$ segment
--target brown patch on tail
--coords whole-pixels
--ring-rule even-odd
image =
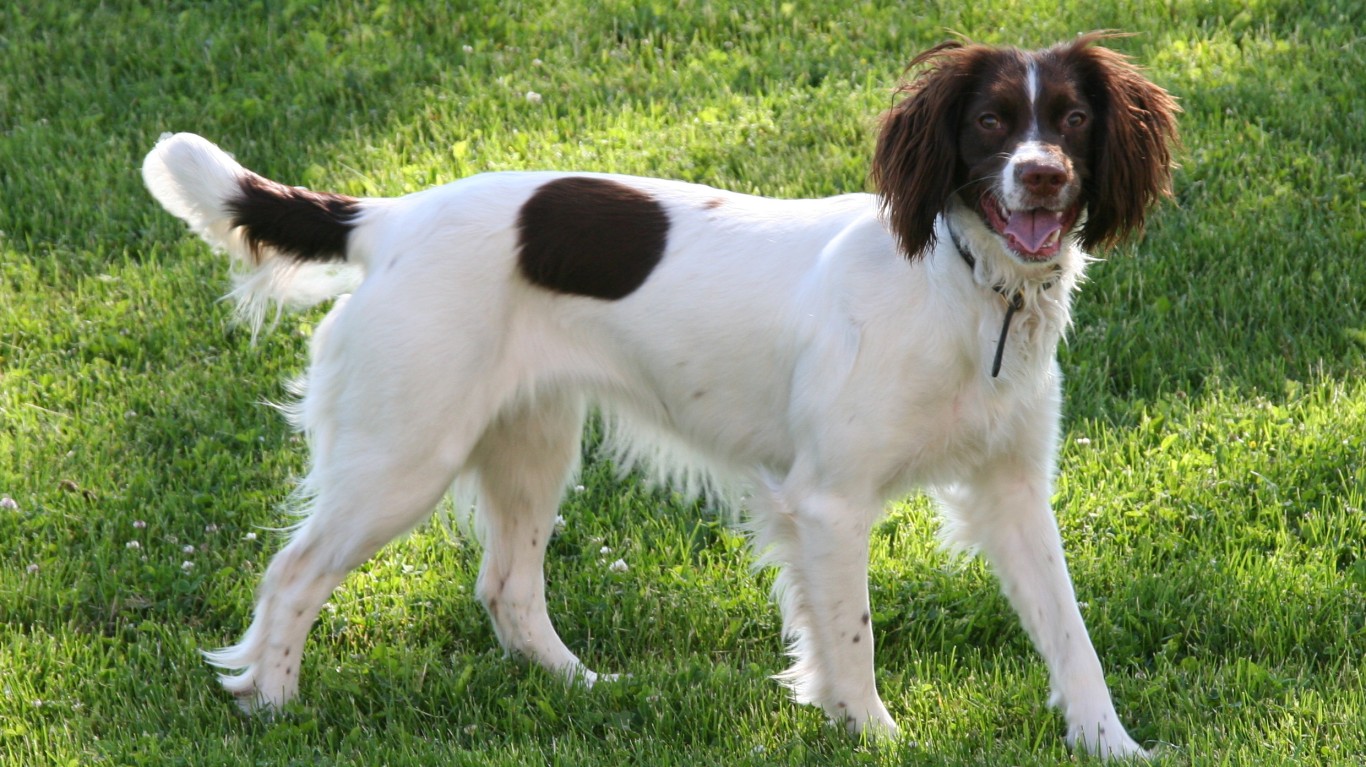
[[[360,207],[359,199],[337,194],[320,193],[281,184],[250,173],[239,180],[239,195],[226,204],[233,226],[241,228],[256,264],[262,262],[261,251],[268,246],[297,261],[345,261],[348,238]]]

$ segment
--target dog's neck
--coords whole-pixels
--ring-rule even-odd
[[[1027,309],[1047,325],[1054,324],[1060,334],[1070,322],[1070,295],[1080,277],[1086,258],[1073,243],[1066,245],[1059,259],[1047,265],[1020,268],[976,217],[975,213],[960,203],[952,207],[943,217],[942,223],[948,243],[966,267],[974,283],[989,289],[999,297],[1003,305],[1002,321],[990,371],[992,379],[999,376],[1007,343],[1016,314]]]

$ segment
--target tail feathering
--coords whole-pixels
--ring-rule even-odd
[[[143,162],[142,174],[149,191],[169,212],[185,221],[205,242],[229,255],[233,271],[234,289],[227,296],[235,302],[237,318],[251,327],[254,339],[273,308],[276,318],[283,309],[300,309],[355,288],[360,270],[345,263],[347,238],[360,208],[360,200],[339,195],[314,193],[276,183],[246,169],[216,145],[193,133],[164,134]]]

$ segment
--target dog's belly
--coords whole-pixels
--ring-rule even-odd
[[[793,459],[793,442],[788,423],[788,381],[773,379],[772,371],[754,369],[764,361],[747,359],[732,365],[722,365],[713,360],[681,366],[670,380],[657,382],[656,389],[669,421],[668,427],[689,443],[732,463],[759,466],[771,471],[784,471]]]
[[[685,447],[690,459],[707,464],[707,471],[727,473],[760,471],[785,474],[795,455],[790,423],[791,360],[772,344],[742,343],[740,338],[718,336],[705,326],[691,328],[684,349],[669,343],[629,343],[613,349],[617,374],[613,385],[598,389],[598,399],[604,409],[619,417],[626,428],[643,433],[630,439],[644,441],[664,438]]]
[[[740,331],[733,327],[701,321],[671,336],[635,338],[612,347],[624,385],[604,392],[604,404],[629,419],[651,427],[677,441],[721,471],[783,478],[800,462],[811,466],[830,483],[877,489],[889,498],[915,487],[956,481],[1011,448],[1023,413],[1031,408],[1023,392],[980,382],[959,360],[940,359],[934,347],[915,347],[902,361],[904,386],[890,388],[857,359],[859,342],[841,332],[822,333],[816,339],[794,335],[790,328]],[[933,375],[949,385],[917,385],[912,368]]]

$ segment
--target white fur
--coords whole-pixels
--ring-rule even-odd
[[[763,562],[782,568],[776,586],[795,665],[781,677],[797,695],[855,731],[891,736],[898,729],[876,690],[867,578],[868,534],[887,502],[922,486],[941,499],[951,541],[987,556],[1050,670],[1054,701],[1067,717],[1068,741],[1106,755],[1142,754],[1119,723],[1075,600],[1049,502],[1059,435],[1060,373],[1054,358],[1087,257],[1071,241],[1045,266],[1015,259],[975,212],[956,204],[938,221],[936,245],[917,262],[899,252],[870,194],[792,201],[757,198],[679,182],[597,175],[645,191],[662,203],[671,221],[667,253],[642,287],[621,300],[609,301],[556,294],[526,283],[517,270],[518,209],[537,188],[564,173],[483,174],[399,199],[365,201],[346,258],[366,276],[348,302],[337,302],[318,331],[298,419],[311,444],[310,513],[265,573],[252,626],[238,645],[208,655],[213,664],[241,672],[222,681],[248,707],[281,705],[295,693],[299,659],[310,623],[337,582],[391,539],[421,522],[457,478],[478,487],[477,525],[486,548],[477,588],[502,645],[553,670],[591,682],[597,678],[558,637],[547,614],[541,566],[561,492],[578,467],[581,426],[591,406],[604,409],[624,457],[662,460],[665,473],[746,501],[747,525]],[[145,171],[153,193],[209,241],[249,265],[240,237],[224,223],[228,182],[245,170],[205,140],[184,134],[164,140],[148,157]],[[994,285],[1022,293],[998,379],[988,375],[1007,304]],[[245,283],[277,300],[297,297],[268,251],[262,279]],[[949,225],[976,257],[975,272],[956,251]]]
[[[1038,117],[1039,75],[1037,61],[1030,60],[1027,65],[1026,74],[1026,89],[1029,105],[1030,127],[1025,139],[1032,141],[1037,139],[1040,134],[1040,129]]]
[[[1029,140],[1017,145],[1003,169],[999,182],[999,196],[1006,207],[1012,210],[1032,208],[1038,204],[1037,195],[1029,190],[1021,181],[1020,176],[1025,166],[1040,165],[1065,173],[1067,179],[1060,196],[1066,199],[1074,199],[1080,192],[1082,181],[1075,172],[1069,159],[1058,147],[1038,140]]]

